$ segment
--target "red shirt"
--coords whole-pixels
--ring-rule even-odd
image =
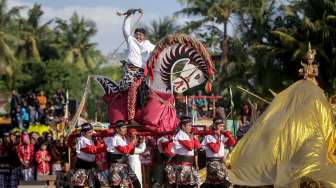
[[[44,151],[40,150],[36,153],[37,169],[38,174],[49,174],[50,172],[50,167],[49,162],[51,159],[51,158],[48,151]],[[44,159],[44,160],[42,159],[43,157]]]
[[[20,144],[18,147],[18,156],[22,165],[25,166],[25,164],[29,165],[26,167],[30,167],[32,164],[32,162],[34,158],[34,145],[32,144],[26,145]]]

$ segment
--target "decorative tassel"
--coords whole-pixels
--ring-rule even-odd
[[[211,80],[208,80],[205,86],[205,91],[207,94],[211,93],[212,89],[212,84]]]

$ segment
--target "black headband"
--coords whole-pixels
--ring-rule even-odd
[[[116,120],[115,126],[116,128],[120,128],[121,127],[126,126],[125,121],[123,120],[118,120],[117,122]]]
[[[134,32],[134,33],[139,32],[144,34],[145,36],[146,34],[146,30],[143,28],[136,28]]]
[[[187,116],[184,116],[180,118],[180,123],[183,124],[191,123],[192,121],[192,119],[191,118]]]
[[[223,120],[224,119],[218,118],[217,118],[213,120],[213,124],[216,125],[225,124]]]
[[[93,128],[93,126],[89,123],[83,123],[81,126],[81,130],[82,132],[86,132],[92,130]]]

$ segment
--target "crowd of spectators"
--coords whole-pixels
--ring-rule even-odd
[[[46,132],[41,135],[35,132],[29,133],[25,131],[12,131],[4,134],[0,139],[0,187],[17,187],[20,180],[28,181],[32,181],[36,179],[37,175],[49,175],[51,174],[56,175],[58,187],[67,187],[67,175],[69,172],[69,165],[67,161],[68,150],[66,144],[65,139],[62,135],[58,140],[54,140],[51,132]]]
[[[59,89],[51,98],[47,98],[42,90],[35,93],[34,92],[30,92],[19,95],[16,91],[12,91],[10,102],[10,113],[12,125],[15,127],[18,127],[22,129],[27,129],[30,124],[38,124],[51,125],[56,124],[61,121],[64,114],[66,99],[65,93],[63,89]]]

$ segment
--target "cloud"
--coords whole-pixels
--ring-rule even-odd
[[[98,30],[97,35],[93,37],[92,42],[96,42],[98,44],[98,48],[105,54],[111,52],[121,44],[123,40],[122,29],[122,17],[117,16],[116,13],[120,8],[112,6],[67,6],[59,8],[48,6],[41,5],[44,12],[42,19],[42,23],[46,22],[51,19],[56,18],[69,19],[74,12],[76,12],[81,16],[87,19],[89,19],[95,22]],[[10,8],[14,6],[23,6],[31,8],[34,4],[20,1],[21,0],[11,0],[7,2]],[[142,19],[153,19],[158,16],[151,14]],[[27,15],[27,9],[25,9],[22,15],[25,16]]]

